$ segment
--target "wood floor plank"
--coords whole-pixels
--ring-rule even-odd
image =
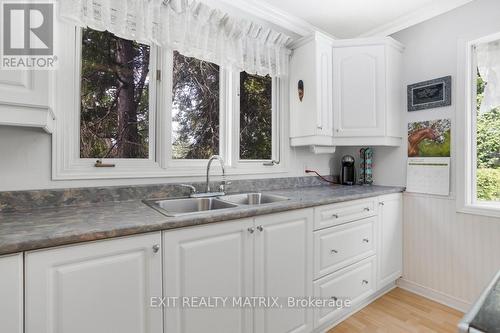
[[[355,314],[332,329],[327,333],[343,333],[347,332],[352,333],[455,333],[457,330],[457,325],[463,315],[463,313],[433,301],[399,288],[396,288]]]

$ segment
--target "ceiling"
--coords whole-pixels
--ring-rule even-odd
[[[382,35],[387,35],[423,21],[465,4],[473,0],[259,0],[259,2],[264,3],[278,10],[285,12],[305,21],[314,26],[339,38],[352,38],[361,36]]]

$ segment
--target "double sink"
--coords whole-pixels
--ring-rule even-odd
[[[209,197],[161,200],[145,200],[144,203],[167,216],[173,217],[216,210],[234,208],[244,206],[248,206],[268,204],[289,200],[289,198],[277,195],[258,193],[244,193],[240,194],[226,195],[215,197]]]

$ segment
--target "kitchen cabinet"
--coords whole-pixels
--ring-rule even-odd
[[[241,220],[164,232],[163,238],[164,246],[164,284],[166,297],[194,297],[199,296],[208,297],[212,296],[225,297],[244,297],[253,295],[253,247],[255,232],[252,219]],[[208,331],[222,333],[235,333],[252,332],[252,312],[251,308],[232,307],[230,298],[228,306],[215,309],[206,307],[202,308],[192,308],[181,306],[165,308],[165,333],[181,332],[186,333],[195,333]]]
[[[404,109],[400,93],[403,88],[401,78],[401,66],[403,46],[392,38],[376,38],[335,41],[333,45],[333,133],[335,146],[361,146],[365,145],[396,146],[401,145],[400,119],[399,115]]]
[[[317,32],[308,38],[302,40],[293,46],[294,50],[290,62],[290,125],[291,146],[308,146],[317,147],[322,150],[327,147],[326,152],[334,152],[333,145],[332,118],[332,82],[333,78],[332,71],[332,38]],[[301,101],[298,92],[298,81],[303,81],[303,97]]]
[[[55,116],[49,104],[50,71],[44,70],[0,70],[0,125],[35,127],[41,128],[50,133],[53,131]]]
[[[111,332],[130,333],[163,333],[162,309],[150,307],[151,297],[162,297],[161,232],[142,235],[37,251],[28,252],[25,257],[25,295],[26,299],[25,316],[26,333],[53,333],[57,332],[72,333],[107,333]]]
[[[0,332],[17,333],[23,333],[23,297],[23,253],[10,255],[0,256]]]
[[[256,296],[281,297],[281,303],[285,303],[283,308],[259,308],[255,310],[255,332],[268,333],[304,333],[311,332],[313,323],[311,308],[287,308],[286,303],[288,297],[305,297],[312,296],[313,263],[312,238],[313,213],[312,209],[307,209],[256,217],[255,222],[256,229],[255,246],[255,292]]]
[[[398,279],[402,274],[402,259],[403,249],[402,247],[403,237],[402,233],[403,229],[403,214],[402,195],[398,193],[385,196],[379,197],[379,230],[378,255],[378,287],[382,288]]]

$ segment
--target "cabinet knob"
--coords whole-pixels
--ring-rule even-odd
[[[153,252],[154,253],[158,253],[160,249],[160,245],[159,244],[155,244],[155,246],[154,244],[152,248]]]
[[[339,215],[337,214],[333,214],[332,217],[335,218],[339,218]]]
[[[257,230],[261,232],[263,231],[263,227],[264,226],[260,225],[258,227],[257,225]]]
[[[338,252],[338,250],[332,249],[330,251],[331,254],[337,254]]]
[[[367,238],[365,238],[364,237],[363,242],[368,243],[369,243],[369,239]]]
[[[368,280],[362,280],[362,284],[365,285],[366,284],[367,285],[369,283]]]
[[[368,211],[366,212],[370,211],[370,208],[366,207],[365,206],[364,211]]]
[[[330,298],[335,301],[339,300],[338,299],[337,297],[333,296]]]
[[[251,227],[247,229],[250,234],[253,234],[255,230],[255,228]]]
[[[379,202],[380,207],[381,206],[384,206],[384,202]]]

